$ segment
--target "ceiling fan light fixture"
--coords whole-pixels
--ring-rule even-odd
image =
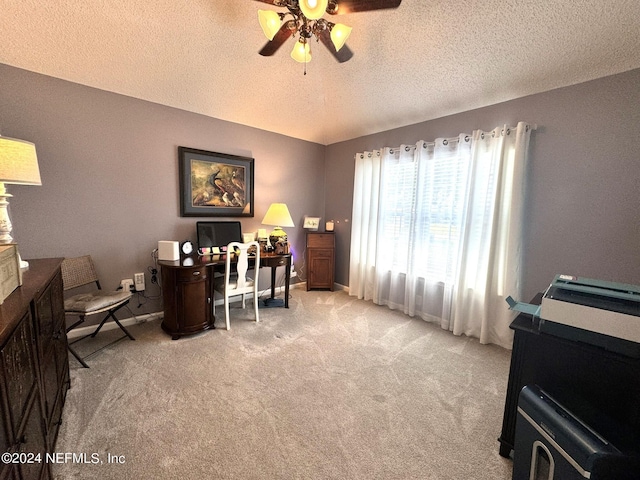
[[[315,20],[319,19],[323,16],[327,9],[328,3],[329,0],[299,0],[299,7],[302,12],[307,19],[311,20]]]
[[[353,28],[343,24],[335,24],[331,29],[330,36],[333,44],[338,52],[342,48],[349,37]]]
[[[278,13],[274,11],[262,10],[258,11],[259,22],[262,29],[265,35],[270,42],[274,37],[280,28],[281,24],[281,19]]]
[[[291,57],[296,61],[300,63],[307,63],[311,61],[311,54],[309,44],[305,41],[300,40],[296,42],[294,47],[291,53]]]

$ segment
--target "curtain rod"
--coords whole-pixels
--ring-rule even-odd
[[[447,145],[451,142],[456,142],[460,141],[460,136],[457,137],[445,138],[442,141],[443,145]],[[366,152],[369,159],[374,154],[380,157],[380,151],[384,149],[384,148],[374,150],[373,152]],[[490,134],[495,137],[495,130],[501,127],[495,127],[497,128],[488,132],[482,131],[480,133],[482,139],[484,136]],[[431,142],[423,142],[423,148],[432,147],[436,145],[435,141]],[[416,148],[416,145],[405,145],[404,148],[407,152],[411,150]],[[527,128],[533,130],[537,130],[538,126],[534,123],[535,124],[527,124]],[[466,134],[464,139],[467,143],[471,138],[470,134]],[[394,147],[389,149],[392,153],[396,150],[398,150],[402,147]],[[507,135],[509,135],[511,130],[517,127],[507,127]],[[360,158],[364,158],[364,153],[360,153]]]

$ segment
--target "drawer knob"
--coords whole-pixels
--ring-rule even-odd
[[[193,274],[195,276],[197,276],[201,274],[201,272],[199,271],[194,271]]]

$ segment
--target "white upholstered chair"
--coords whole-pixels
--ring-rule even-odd
[[[65,316],[78,318],[75,322],[66,328],[67,333],[82,324],[86,318],[98,314],[107,313],[93,333],[84,336],[69,343],[69,351],[85,368],[89,368],[84,359],[70,345],[89,336],[95,337],[109,318],[113,319],[125,335],[116,341],[127,337],[132,340],[136,340],[126,329],[115,316],[115,312],[128,304],[132,294],[127,291],[102,291],[91,256],[87,255],[80,257],[64,259],[61,266],[63,281],[63,289],[67,291],[87,285],[95,285],[94,289],[88,292],[78,293],[64,300]]]
[[[229,308],[230,298],[235,296],[242,295],[242,308],[246,308],[245,301],[247,296],[253,297],[253,301],[255,314],[255,321],[259,322],[258,297],[259,299],[258,286],[258,276],[260,250],[258,242],[254,241],[249,243],[232,242],[228,244],[226,257],[224,277],[221,277],[214,285],[215,289],[223,295],[224,303],[226,329],[230,330]],[[254,274],[253,278],[248,277],[247,273],[249,269],[249,251],[251,251],[251,258],[255,259]],[[215,300],[213,303],[213,311],[215,316]]]

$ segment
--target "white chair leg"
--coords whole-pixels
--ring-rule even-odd
[[[257,294],[254,294],[253,298],[255,315],[255,321],[258,322],[259,322],[259,307]]]
[[[230,319],[229,304],[229,300],[228,296],[225,296],[225,305],[224,303],[225,311],[226,329],[229,330],[230,330]]]

